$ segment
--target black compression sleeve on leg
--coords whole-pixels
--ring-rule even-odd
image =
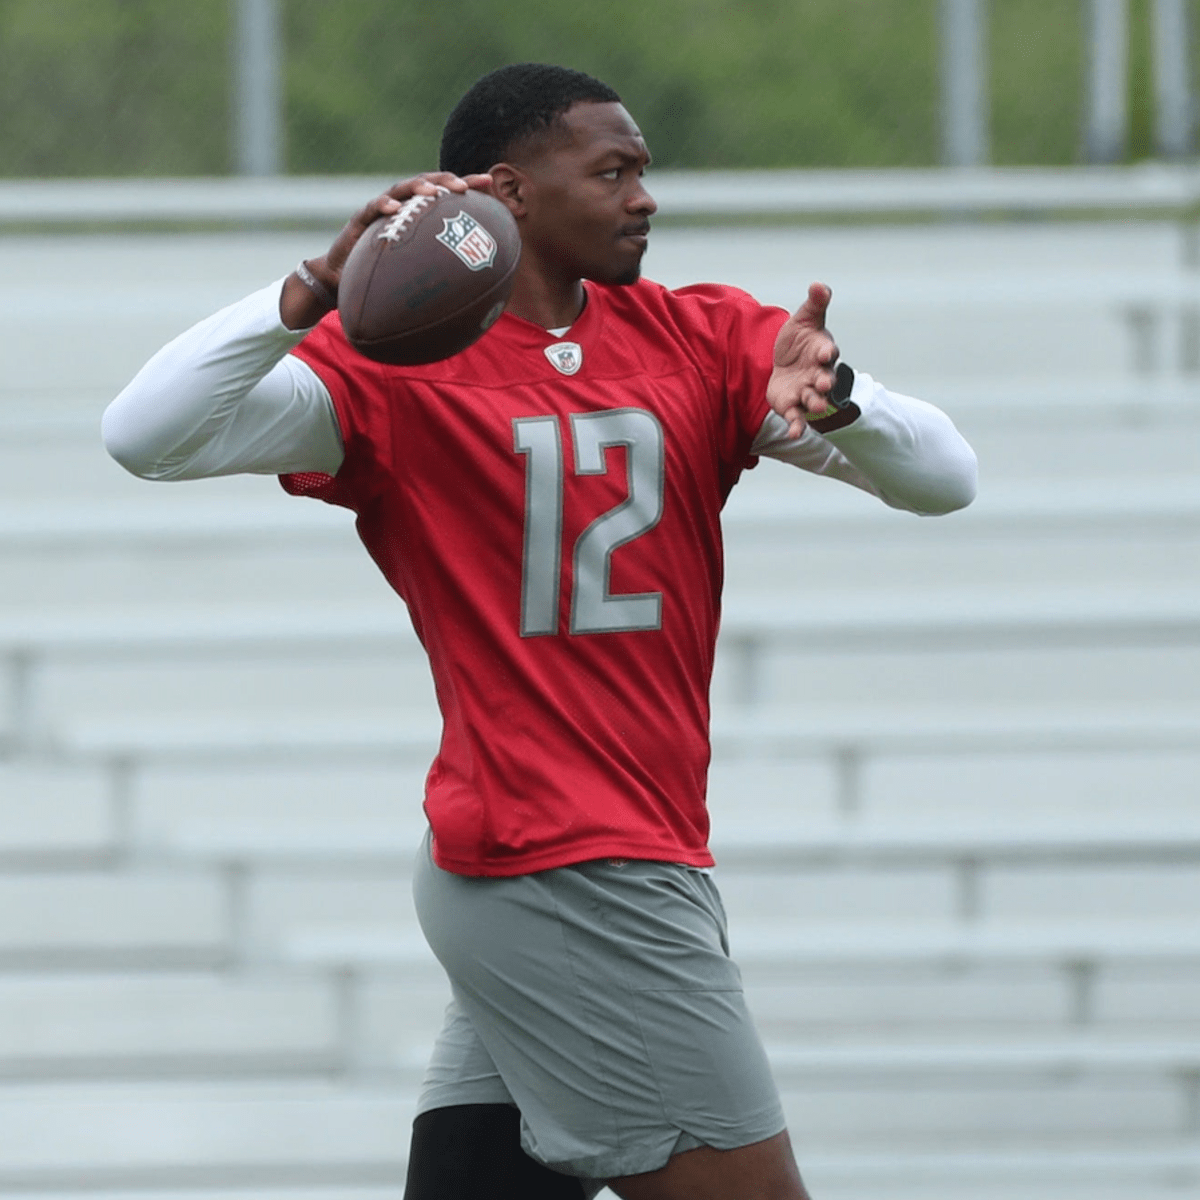
[[[550,1170],[527,1155],[520,1145],[520,1116],[515,1106],[500,1104],[477,1104],[438,1108],[421,1114],[414,1121],[405,1195],[405,1200],[582,1200],[585,1190],[578,1179]]]

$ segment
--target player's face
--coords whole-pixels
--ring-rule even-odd
[[[527,180],[527,209],[522,231],[526,251],[572,278],[584,278],[612,284],[631,284],[638,279],[652,216],[658,207],[643,186],[642,175],[651,158],[638,127],[620,103],[578,102],[564,114],[560,125],[534,144],[522,168]]]

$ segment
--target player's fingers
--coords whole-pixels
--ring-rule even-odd
[[[439,188],[446,188],[454,192],[463,193],[467,191],[469,186],[465,180],[451,172],[440,171],[436,172],[425,173],[419,177],[421,185],[420,190],[422,194],[435,194]]]
[[[490,174],[484,173],[482,174],[469,174],[463,178],[469,188],[486,192],[491,194],[492,190],[493,180]]]
[[[830,372],[821,370],[804,373],[794,380],[789,390],[796,399],[787,401],[801,404],[805,409],[812,410],[809,398],[815,398],[812,403],[819,403],[822,410],[829,406],[830,396],[836,379]]]
[[[379,217],[391,215],[401,207],[401,203],[393,194],[394,188],[372,199],[353,215],[341,231],[324,257],[325,262],[334,275],[340,275],[340,271],[351,251],[365,230]]]
[[[809,285],[807,297],[804,302],[792,316],[791,320],[810,329],[824,329],[825,314],[832,297],[832,291],[826,284],[815,282]]]
[[[375,197],[358,211],[344,229],[340,240],[349,240],[351,245],[365,229],[381,216],[390,215],[400,207],[400,201],[393,197],[390,192]]]
[[[808,416],[817,416],[826,412],[830,406],[828,393],[818,391],[809,387],[802,393],[801,402]]]
[[[352,217],[343,230],[339,240],[348,239],[351,245],[368,226],[381,216],[391,215],[401,207],[403,200],[410,199],[413,194],[409,186],[415,181],[405,181],[401,184],[395,185],[386,192],[370,200]]]
[[[768,401],[773,411],[787,423],[788,432],[787,436],[794,439],[802,433],[808,415],[800,398],[794,394],[772,394],[768,391]]]
[[[347,223],[323,258],[324,263],[335,277],[339,277],[341,269],[353,248],[365,230],[379,217],[392,215],[402,207],[403,203],[417,195],[436,195],[441,188],[464,193],[469,188],[466,182],[450,172],[430,172],[399,181],[382,194],[367,202]]]
[[[424,173],[398,182],[388,189],[386,195],[397,201],[402,202],[416,195],[436,195],[440,188],[463,194],[470,186],[466,180],[451,172],[439,171]]]
[[[399,209],[402,202],[389,192],[375,198],[366,205],[356,215],[354,220],[364,229],[380,216],[389,215]]]

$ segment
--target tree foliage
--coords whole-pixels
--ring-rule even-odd
[[[529,59],[564,63],[600,76],[617,88],[645,131],[658,165],[698,167],[926,165],[938,162],[939,0],[654,0],[620,0],[573,5],[545,0],[454,0],[422,5],[386,0],[280,0],[284,32],[286,159],[289,171],[400,173],[434,166],[441,121],[462,90],[480,74],[504,63]],[[11,176],[222,174],[232,169],[232,0],[0,0],[0,173]],[[1079,158],[1083,87],[1082,0],[991,0],[989,28],[993,153],[996,162],[1069,163]],[[1134,0],[1133,99],[1135,154],[1144,152],[1148,126],[1147,0]]]

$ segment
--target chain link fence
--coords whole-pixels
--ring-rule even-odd
[[[1088,155],[1089,74],[1098,12],[1117,12],[1116,65],[1124,125],[1108,157],[1133,161],[1154,154],[1155,16],[1165,4],[1194,19],[1197,0],[658,0],[607,0],[604,5],[556,5],[543,0],[451,0],[429,5],[383,0],[264,0],[269,44],[258,68],[246,62],[248,0],[0,0],[0,174],[10,177],[217,175],[246,170],[243,122],[247,73],[276,77],[256,80],[277,98],[268,173],[402,173],[434,166],[441,121],[465,86],[501,63],[530,59],[559,62],[597,74],[618,88],[646,133],[658,164],[674,168],[936,165],[946,157],[946,29],[952,9],[975,14],[985,160],[997,164],[1071,164]]]

